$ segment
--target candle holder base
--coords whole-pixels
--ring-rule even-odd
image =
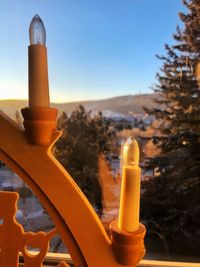
[[[144,256],[146,251],[144,245],[144,237],[146,232],[146,228],[143,224],[139,224],[139,227],[137,231],[131,232],[124,231],[119,229],[117,225],[117,221],[115,219],[110,225],[111,238],[112,248],[113,248],[116,259],[120,264],[125,265],[129,265],[136,266]]]
[[[21,110],[22,115],[24,119],[24,126],[26,135],[28,142],[34,145],[44,146],[45,145],[49,144],[52,134],[52,132],[56,130],[56,128],[57,120],[56,120],[58,112],[56,108],[30,108],[26,107]]]

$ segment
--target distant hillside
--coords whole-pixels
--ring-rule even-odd
[[[101,100],[85,101],[74,102],[64,103],[52,103],[51,106],[58,108],[60,114],[64,111],[69,114],[76,109],[79,105],[83,105],[86,110],[90,110],[93,112],[103,111],[102,112],[109,117],[116,115],[120,116],[127,115],[131,112],[138,113],[144,113],[143,107],[151,108],[155,106],[154,100],[157,96],[154,94],[144,94],[140,95],[133,95],[123,96],[106,99]],[[7,114],[9,116],[13,118],[17,109],[19,112],[22,108],[27,106],[27,101],[23,100],[0,100],[0,110]]]

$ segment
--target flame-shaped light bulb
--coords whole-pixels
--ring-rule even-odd
[[[126,166],[138,166],[139,164],[139,147],[137,142],[135,138],[131,136],[130,136],[126,142],[123,149],[123,165]]]
[[[37,15],[35,15],[32,20],[29,28],[29,32],[30,44],[33,45],[40,44],[45,46],[46,42],[46,32],[42,19]]]

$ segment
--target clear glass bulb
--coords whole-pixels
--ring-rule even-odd
[[[32,20],[29,29],[29,33],[30,43],[31,45],[35,44],[39,44],[44,45],[46,44],[46,31],[43,22],[39,16],[37,15],[35,15]]]
[[[139,164],[139,147],[137,142],[135,138],[131,136],[132,137],[129,137],[124,146],[123,151],[123,165],[134,166],[138,166]]]

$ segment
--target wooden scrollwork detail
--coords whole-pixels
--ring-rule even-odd
[[[22,252],[24,259],[24,267],[41,267],[45,257],[48,251],[49,245],[50,240],[57,234],[56,228],[48,232],[36,232],[38,233],[30,232],[25,232],[22,225],[18,223],[15,217],[17,210],[17,204],[19,197],[18,193],[14,192],[0,192],[0,261],[2,267],[17,267],[19,259],[19,253]],[[35,254],[30,253],[27,249],[27,247],[31,247],[39,249],[39,252]],[[68,266],[65,262],[61,262],[58,266],[61,267]]]

